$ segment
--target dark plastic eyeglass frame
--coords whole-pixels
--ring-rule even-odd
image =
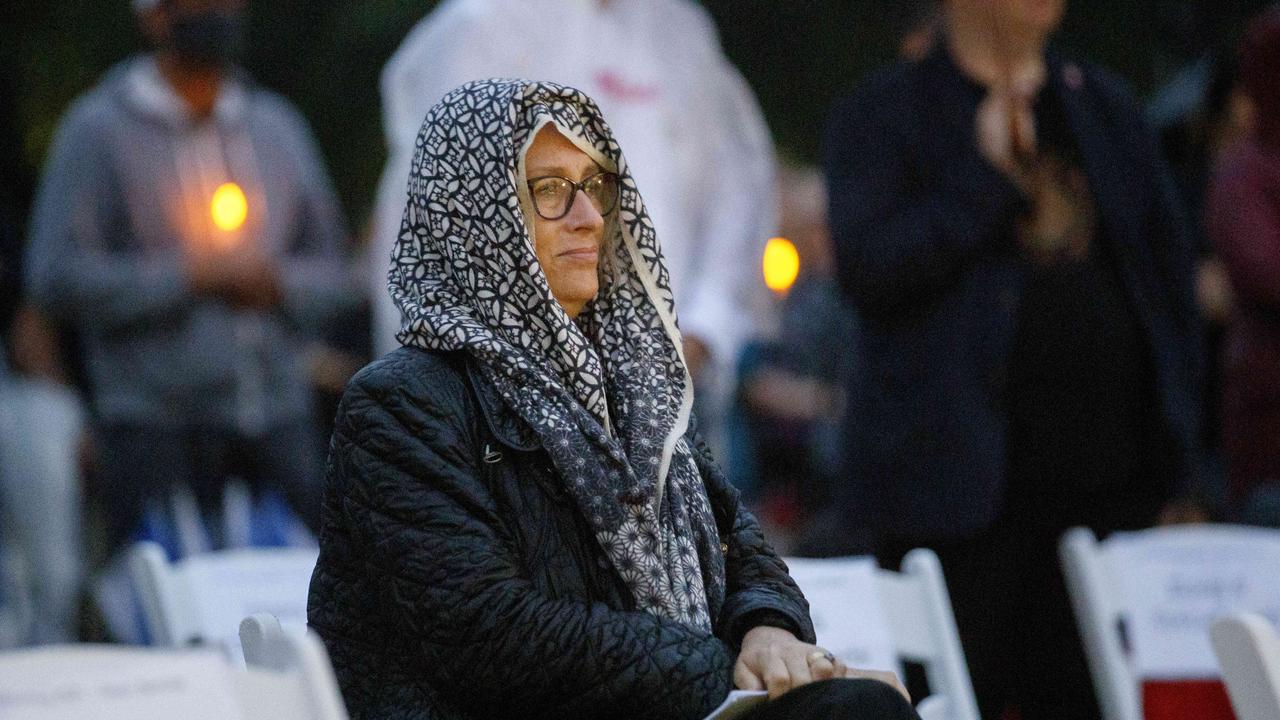
[[[526,183],[530,193],[530,201],[537,215],[546,220],[552,221],[561,219],[569,214],[579,192],[585,193],[584,187],[586,183],[601,176],[612,176],[614,180],[615,192],[610,205],[606,208],[598,211],[603,216],[609,215],[616,209],[620,195],[620,179],[617,173],[602,171],[593,174],[576,183],[570,179],[562,176],[548,175],[528,179]],[[534,183],[549,179],[556,179],[566,181],[572,189],[561,213],[553,217],[543,214],[539,208],[533,188]],[[591,197],[587,195],[589,203]]]

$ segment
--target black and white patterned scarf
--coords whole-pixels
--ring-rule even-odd
[[[389,289],[404,318],[398,338],[403,345],[469,353],[501,394],[506,404],[532,427],[597,538],[642,609],[711,633],[711,616],[724,599],[724,559],[705,488],[684,436],[692,403],[692,383],[684,362],[668,276],[655,233],[622,153],[593,101],[577,90],[545,82],[490,80],[469,83],[449,93],[429,112],[417,138],[409,183],[409,197],[389,274]],[[602,167],[621,177],[620,205],[606,224],[597,295],[574,321],[555,301],[535,255],[522,205],[530,209],[523,171],[523,155],[536,133],[549,122]]]

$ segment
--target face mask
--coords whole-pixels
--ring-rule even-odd
[[[184,64],[202,67],[222,67],[239,59],[243,43],[243,23],[241,15],[214,11],[203,11],[176,16],[172,21],[170,39],[173,51]]]

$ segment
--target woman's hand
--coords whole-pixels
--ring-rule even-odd
[[[1019,241],[1032,261],[1043,266],[1066,262],[1080,261],[1088,255],[1095,230],[1096,220],[1086,178],[1082,172],[1051,156],[1043,156],[1029,165],[1027,191],[1031,200],[1031,214],[1020,223]]]
[[[767,690],[771,700],[788,691],[814,681],[835,678],[862,678],[886,682],[910,701],[909,695],[893,673],[849,668],[841,660],[830,655],[826,650],[798,640],[789,631],[767,626],[758,626],[747,632],[743,639],[742,648],[734,669],[734,682],[738,688],[746,690]]]

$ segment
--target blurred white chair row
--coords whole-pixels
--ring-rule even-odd
[[[143,604],[146,621],[157,644],[170,646],[172,662],[159,660],[155,650],[65,646],[0,655],[0,699],[52,710],[99,695],[127,705],[150,693],[157,700],[190,700],[188,689],[222,687],[241,708],[239,718],[268,717],[254,710],[278,702],[281,709],[269,717],[335,719],[345,716],[330,665],[318,640],[304,631],[307,588],[316,557],[315,549],[253,549],[204,554],[171,564],[157,545],[143,542],[131,553],[130,572]],[[1063,564],[1106,720],[1143,720],[1141,683],[1148,681],[1217,678],[1214,649],[1221,663],[1237,720],[1280,719],[1280,644],[1267,620],[1256,616],[1229,617],[1215,624],[1211,651],[1208,628],[1217,619],[1246,609],[1280,617],[1280,532],[1228,526],[1193,526],[1117,534],[1100,543],[1089,530],[1076,528],[1062,538]],[[940,566],[933,552],[917,549],[906,556],[901,573],[879,569],[871,558],[787,559],[792,574],[809,599],[819,642],[855,666],[899,670],[905,660],[924,665],[931,694],[917,706],[924,720],[977,720],[978,712]],[[77,712],[42,714],[32,711],[17,716],[47,719],[78,716]],[[5,687],[18,676],[39,681],[36,685]],[[252,671],[230,672],[242,653]],[[195,680],[202,673],[223,676],[204,684]],[[213,646],[216,650],[177,651],[189,645]],[[205,698],[207,707],[230,707]]]
[[[339,720],[346,714],[323,645],[304,628],[307,587],[317,557],[314,549],[246,549],[200,554],[172,563],[155,543],[140,543],[130,552],[129,569],[154,643],[169,649],[110,646],[55,646],[0,656],[0,709],[33,720],[58,720],[91,714],[101,718],[263,718]],[[881,571],[870,558],[789,561],[793,575],[809,596],[820,641],[854,665],[899,670],[901,660],[923,663],[932,694],[918,705],[924,720],[977,720],[977,712],[938,558],[928,550],[915,550],[905,558],[902,572]],[[248,670],[238,669],[240,656],[247,662]]]
[[[918,705],[924,720],[977,720],[978,714],[940,566],[933,552],[918,549],[907,555],[901,573],[878,569],[869,557],[826,560],[789,559],[791,572],[810,600],[820,640],[855,666],[900,670],[900,660],[923,663],[932,695]],[[179,647],[201,644],[219,646],[235,661],[242,655],[251,667],[282,669],[283,636],[301,636],[304,630],[307,589],[317,555],[314,549],[246,549],[200,554],[170,563],[160,545],[139,542],[130,555],[130,573],[142,603],[147,625],[156,644]]]

